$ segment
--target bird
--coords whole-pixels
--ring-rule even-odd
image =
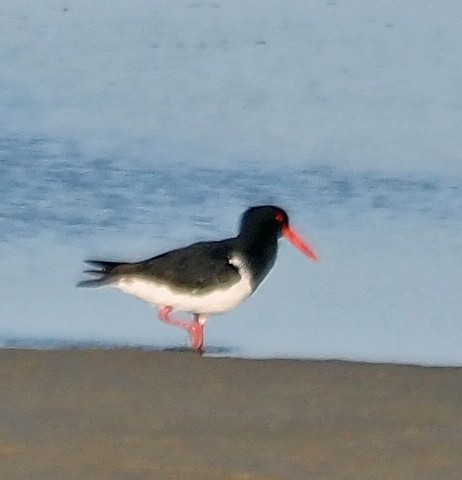
[[[238,306],[256,290],[265,278],[275,263],[278,250],[278,240],[282,237],[286,238],[305,255],[314,261],[319,260],[312,247],[289,225],[288,214],[281,207],[270,205],[262,205],[249,208],[242,214],[238,236],[222,240],[197,242],[185,247],[172,250],[141,261],[129,262],[120,262],[101,260],[84,260],[92,268],[83,272],[92,276],[78,283],[77,287],[114,287],[158,308],[158,318],[165,323],[185,329],[189,334],[191,348],[200,354],[204,354],[204,328],[209,316],[227,312]],[[173,314],[179,311],[193,314],[192,321],[186,321]]]

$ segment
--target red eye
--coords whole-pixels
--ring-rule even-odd
[[[280,223],[284,223],[285,219],[283,214],[281,213],[277,213],[275,216],[276,221]]]

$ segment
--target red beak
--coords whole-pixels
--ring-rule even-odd
[[[306,243],[294,230],[287,226],[283,228],[282,232],[285,237],[296,247],[304,254],[309,257],[314,261],[318,261],[318,258],[311,246]]]

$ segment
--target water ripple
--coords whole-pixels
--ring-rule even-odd
[[[328,226],[340,222],[369,221],[371,214],[389,221],[416,218],[429,223],[460,222],[462,218],[462,181],[458,179],[440,179],[408,176],[388,177],[377,172],[345,171],[324,167],[301,169],[271,165],[264,170],[248,169],[193,168],[183,164],[137,168],[134,161],[117,162],[107,158],[83,158],[74,144],[55,142],[41,138],[28,139],[2,138],[0,142],[0,175],[2,186],[0,193],[0,216],[2,223],[0,239],[34,236],[43,232],[50,232],[66,237],[75,237],[91,234],[101,230],[114,232],[134,228],[154,226],[158,234],[166,233],[172,220],[186,217],[200,228],[211,229],[226,210],[238,211],[245,205],[271,202],[284,205],[315,218],[318,224]],[[229,227],[224,220],[222,228]]]

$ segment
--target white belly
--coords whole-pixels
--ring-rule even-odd
[[[244,301],[252,292],[251,284],[247,280],[242,279],[237,283],[222,289],[216,289],[207,293],[201,294],[188,293],[175,290],[166,285],[149,281],[141,277],[126,277],[111,285],[152,305],[167,306],[177,310],[201,314],[207,314],[222,313],[230,310],[234,308]]]
[[[138,298],[152,305],[172,307],[172,309],[201,314],[209,314],[222,313],[231,310],[243,302],[246,298],[250,296],[253,290],[252,278],[248,270],[240,258],[234,257],[229,261],[238,268],[241,278],[237,283],[212,290],[206,293],[200,294],[192,292],[191,293],[177,290],[163,283],[153,281],[144,277],[130,276],[120,278],[118,281],[110,285]]]

